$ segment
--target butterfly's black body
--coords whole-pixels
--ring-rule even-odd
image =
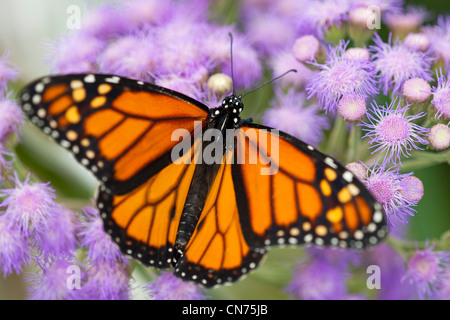
[[[210,165],[203,163],[196,166],[192,180],[192,182],[187,195],[180,222],[175,243],[173,262],[174,266],[183,254],[185,248],[198,224],[199,219],[205,203],[209,191],[219,168],[219,164],[212,164]]]
[[[184,250],[196,227],[202,228],[197,225],[209,191],[220,167],[218,163],[209,164],[202,162],[196,166],[189,191],[186,200],[181,218],[175,245],[174,260],[174,265],[183,254]],[[239,116],[244,107],[240,97],[233,95],[225,98],[220,107],[210,110],[209,115],[210,121],[203,131],[213,128],[218,130],[222,133],[218,137],[223,145],[223,155],[226,155],[227,149],[233,148],[233,145],[227,146],[224,138],[226,137],[226,130],[233,130],[239,126],[241,120]],[[208,142],[204,147],[208,147]],[[216,143],[219,141],[213,141]]]

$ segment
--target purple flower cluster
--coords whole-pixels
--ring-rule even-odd
[[[394,95],[399,93],[405,81],[413,77],[419,77],[427,81],[431,81],[431,64],[433,59],[423,52],[411,49],[405,46],[402,42],[396,41],[393,44],[391,33],[386,44],[377,33],[375,34],[374,41],[375,45],[370,46],[372,53],[372,58],[374,62],[376,70],[379,74],[379,82],[380,88],[384,95],[387,95],[390,89]]]
[[[223,26],[206,22],[208,1],[197,0],[180,3],[173,1],[150,1],[134,0],[115,5],[103,5],[91,11],[82,23],[80,30],[54,41],[51,45],[51,54],[48,58],[54,72],[60,73],[91,72],[110,73],[156,83],[195,97],[205,90],[206,81],[212,73],[221,72],[230,75],[230,62],[229,33],[232,32],[234,39],[234,79],[237,88],[250,87],[261,77],[262,69],[256,52],[242,35],[232,26]],[[111,21],[116,21],[111,29]]]
[[[7,92],[9,82],[16,80],[19,74],[15,66],[9,62],[9,52],[5,51],[1,57],[0,55],[0,145],[3,149],[8,137],[12,134],[17,134],[19,126],[23,121],[22,112],[15,102],[11,97],[13,93],[11,92]],[[0,164],[2,160],[2,154],[0,154]]]
[[[363,128],[362,130],[368,132],[362,138],[370,138],[370,148],[376,149],[371,154],[380,153],[380,158],[382,158],[382,165],[386,165],[390,163],[396,166],[401,164],[401,156],[410,157],[410,150],[424,150],[416,144],[428,145],[428,141],[423,138],[429,133],[429,128],[424,128],[413,122],[427,115],[424,111],[415,115],[407,115],[411,105],[401,106],[401,100],[397,102],[394,98],[389,105],[383,106],[378,106],[374,101],[371,111],[367,113],[368,122],[362,121],[361,124]]]
[[[324,130],[329,128],[329,121],[325,116],[318,113],[319,111],[318,105],[314,103],[308,105],[304,94],[291,89],[287,93],[283,93],[281,90],[277,90],[276,96],[272,103],[273,107],[266,112],[263,117],[263,123],[283,131],[313,146],[317,146],[324,136]],[[300,122],[303,125],[299,126]]]
[[[325,64],[313,63],[320,71],[310,82],[306,89],[308,93],[308,98],[316,96],[321,106],[325,111],[329,111],[334,114],[341,99],[347,96],[355,96],[365,101],[369,97],[379,93],[376,87],[375,74],[375,69],[372,62],[352,55],[344,55],[349,43],[341,42],[336,48],[330,48],[327,60]]]
[[[446,16],[439,16],[438,18],[437,25],[424,27],[424,33],[428,38],[430,42],[430,48],[435,58],[438,59],[438,63],[442,65],[448,70],[450,67],[450,18],[447,14]]]
[[[387,168],[384,166],[374,166],[368,170],[367,178],[363,182],[369,190],[383,207],[387,215],[388,220],[388,224],[391,228],[395,227],[397,221],[407,223],[407,216],[414,216],[416,211],[414,208],[423,195],[423,186],[419,179],[411,180],[413,173],[403,174],[400,173],[398,167]]]
[[[190,282],[185,282],[180,279],[175,277],[172,272],[167,271],[163,271],[160,275],[155,276],[155,279],[144,286],[144,290],[145,289],[150,299],[155,300],[205,300],[206,298],[200,287]]]
[[[358,254],[340,249],[311,248],[307,251],[307,255],[299,262],[295,268],[292,281],[286,286],[285,290],[291,297],[298,298],[305,300],[339,300],[364,299],[365,297],[351,294],[348,290],[347,283],[350,277],[350,267],[353,265],[360,265],[360,260]]]
[[[73,222],[70,217],[70,212],[54,202],[55,193],[48,183],[31,183],[29,174],[23,183],[17,175],[11,179],[15,184],[14,188],[0,190],[1,201],[0,206],[4,211],[0,214],[2,229],[9,230],[9,234],[2,232],[2,251],[0,251],[0,269],[5,276],[14,271],[19,274],[23,266],[29,263],[31,251],[36,251],[43,256],[50,259],[56,256],[71,256],[75,250],[76,240],[73,233],[74,227]]]
[[[446,285],[448,291],[448,275],[450,268],[450,252],[446,251],[433,251],[435,245],[427,243],[423,250],[417,250],[409,260],[407,272],[403,279],[404,280],[416,285],[418,289],[418,295],[420,299],[428,299],[445,298],[441,291]]]
[[[25,266],[33,262],[38,271],[29,275],[27,279],[29,283],[28,294],[31,299],[125,299],[129,297],[129,274],[126,268],[126,262],[119,249],[105,232],[100,218],[96,210],[89,207],[85,209],[82,223],[76,213],[55,202],[55,190],[46,183],[32,183],[29,174],[23,182],[17,174],[11,180],[16,185],[12,188],[0,190],[1,201],[0,206],[3,210],[0,214],[0,271],[5,277],[13,272],[18,274],[22,273]],[[74,281],[79,283],[79,287],[67,285],[70,278],[67,274],[74,268],[79,271]],[[86,258],[81,261],[77,260],[76,248],[86,248]]]

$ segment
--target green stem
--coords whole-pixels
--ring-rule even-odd
[[[450,164],[450,150],[446,150],[448,151],[438,152],[420,151],[416,151],[412,152],[411,157],[402,161],[402,170],[405,171],[417,170],[418,169],[423,168],[442,163],[446,163]]]
[[[137,273],[145,282],[149,282],[154,279],[153,278],[153,277],[149,271],[149,269],[145,267],[141,264],[132,260],[131,259],[129,266],[130,273]]]
[[[332,131],[331,132],[329,137],[328,142],[324,150],[326,154],[330,154],[335,156],[342,151],[343,141],[345,140],[345,136],[346,132],[345,125],[346,124],[342,117],[338,116],[336,116]]]
[[[346,163],[348,163],[359,160],[360,159],[361,139],[361,132],[362,131],[357,128],[355,123],[353,123],[350,132],[348,142],[348,150],[346,158]]]

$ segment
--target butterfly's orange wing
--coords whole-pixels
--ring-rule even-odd
[[[305,243],[346,247],[361,248],[377,244],[387,233],[385,217],[382,207],[355,176],[336,161],[291,136],[273,129],[254,124],[247,124],[238,130],[236,137],[237,150],[233,172],[233,180],[243,233],[249,245],[257,248],[272,245],[300,244]]]
[[[221,284],[234,282],[248,272],[256,268],[265,252],[264,248],[251,248],[243,234],[232,175],[232,165],[228,163],[222,163],[207,198],[196,229],[186,247],[184,254],[176,266],[174,273],[183,279],[197,282],[207,287]],[[226,153],[229,158],[233,156],[233,152]]]
[[[179,128],[193,133],[195,121],[205,122],[208,116],[208,108],[195,100],[176,92],[150,84],[110,75],[83,74],[41,78],[29,85],[20,95],[21,103],[24,111],[29,117],[31,121],[56,140],[64,147],[70,150],[80,162],[90,170],[115,194],[125,194],[171,163],[171,150],[179,141],[172,138],[172,133]]]
[[[168,268],[172,265],[173,251],[181,215],[195,169],[195,157],[198,153],[193,152],[201,147],[197,142],[177,163],[171,163],[138,187],[126,194],[122,195],[113,194],[101,185],[97,201],[97,206],[104,221],[105,230],[120,247],[122,251],[140,260],[146,265],[154,266],[160,268]]]

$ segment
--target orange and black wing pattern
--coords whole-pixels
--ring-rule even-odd
[[[44,77],[28,85],[21,93],[19,97],[23,109],[33,123],[74,154],[78,161],[88,169],[115,194],[126,194],[168,165],[171,159],[171,150],[178,142],[171,139],[172,132],[181,128],[193,133],[195,121],[205,122],[208,116],[208,107],[184,95],[155,85],[111,75],[88,74],[72,75]]]
[[[286,245],[309,244],[335,246],[343,248],[363,248],[374,245],[387,235],[385,216],[381,206],[354,175],[335,160],[321,153],[310,146],[282,132],[256,124],[248,123],[241,127],[236,135],[236,155],[232,173],[237,202],[243,234],[252,248],[260,248],[276,245]],[[253,162],[249,157],[254,156]]]
[[[103,186],[100,186],[97,202],[97,206],[104,221],[105,230],[120,247],[123,252],[140,260],[146,265],[165,269],[171,267],[178,228],[186,198],[195,168],[195,155],[194,148],[199,148],[197,143],[190,153],[184,155],[178,163],[173,163],[167,166],[138,187],[126,194],[122,195],[113,194]]]

